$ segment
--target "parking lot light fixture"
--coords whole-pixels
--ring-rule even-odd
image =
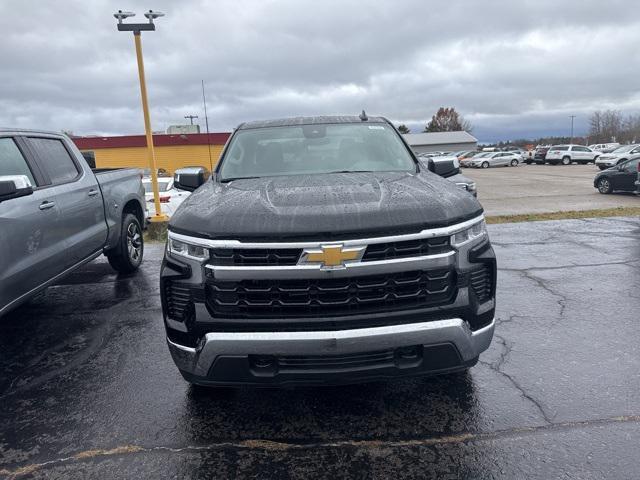
[[[148,19],[148,23],[125,23],[124,19],[135,16],[134,12],[125,12],[120,10],[113,15],[118,21],[117,25],[118,31],[133,31],[139,77],[143,113],[148,156],[148,162],[151,173],[151,181],[154,199],[155,213],[150,219],[153,222],[163,222],[168,220],[167,216],[162,214],[160,200],[157,177],[157,169],[151,124],[148,104],[146,84],[142,51],[141,40],[141,31],[155,31],[155,25],[154,20],[165,15],[161,12],[150,10],[143,15]]]

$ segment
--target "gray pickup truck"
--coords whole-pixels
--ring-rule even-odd
[[[484,223],[483,209],[474,196],[434,173],[432,164],[421,164],[388,119],[362,116],[297,118],[241,124],[233,133],[210,180],[183,173],[174,178],[177,188],[197,189],[176,211],[169,224],[168,246],[161,271],[161,297],[169,350],[185,380],[200,385],[275,385],[366,382],[399,376],[449,373],[470,368],[490,344],[494,329],[496,261]]]
[[[142,231],[145,219],[145,196],[139,171],[133,169],[91,170],[80,152],[67,136],[50,132],[10,130],[0,130],[0,251],[0,316],[41,291],[69,272],[102,254],[106,255],[112,267],[120,272],[136,271],[142,261],[143,247]]]

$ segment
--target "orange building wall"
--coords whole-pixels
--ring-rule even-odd
[[[162,168],[172,175],[177,168],[189,166],[203,166],[210,170],[215,167],[222,151],[224,145],[211,145],[211,164],[209,160],[209,150],[207,145],[184,145],[182,146],[167,146],[155,147],[155,152],[157,168]],[[148,168],[147,147],[124,147],[122,148],[83,149],[83,151],[90,151],[94,152],[97,168],[115,168],[132,167],[144,169]]]

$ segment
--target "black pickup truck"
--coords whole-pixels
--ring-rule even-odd
[[[349,383],[409,375],[448,373],[471,367],[490,344],[494,329],[496,261],[485,227],[482,208],[474,196],[430,171],[417,158],[390,122],[383,118],[352,116],[298,118],[242,124],[234,131],[210,180],[201,176],[179,175],[175,186],[196,191],[181,205],[170,221],[168,243],[161,271],[161,295],[168,347],[185,380],[202,386]]]

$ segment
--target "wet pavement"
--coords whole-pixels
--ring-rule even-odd
[[[306,478],[317,477],[388,478],[393,476],[452,478],[639,478],[640,467],[640,219],[617,218],[496,225],[489,228],[499,261],[498,322],[494,343],[470,373],[451,377],[421,378],[355,386],[273,390],[200,390],[187,386],[172,363],[163,336],[157,279],[162,245],[148,245],[142,271],[132,276],[116,276],[105,261],[91,263],[36,299],[0,320],[0,477],[51,478]]]

